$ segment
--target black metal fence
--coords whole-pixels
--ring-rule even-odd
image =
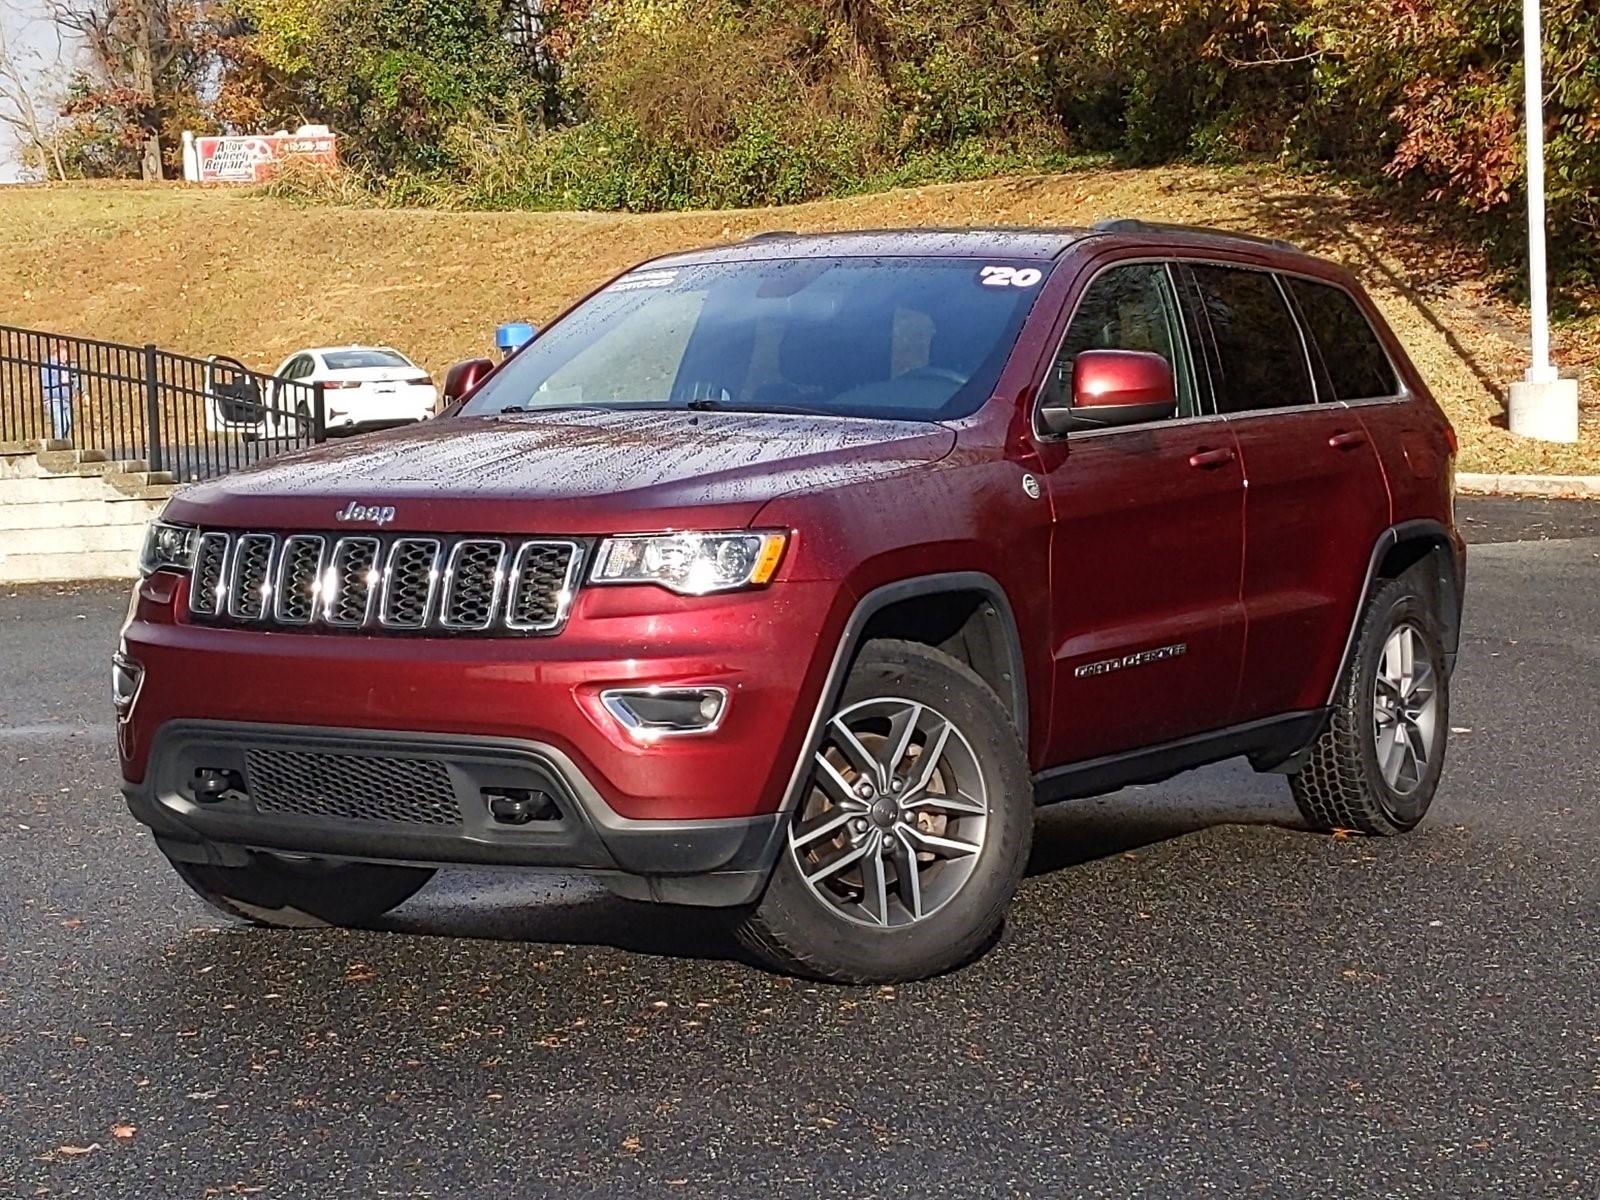
[[[75,449],[102,451],[111,461],[137,461],[184,482],[221,475],[267,456],[325,440],[325,409],[322,383],[262,375],[222,355],[203,360],[171,353],[151,345],[134,346],[0,325],[0,442],[63,441]]]

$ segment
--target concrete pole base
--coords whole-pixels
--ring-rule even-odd
[[[1515,382],[1510,387],[1508,419],[1511,432],[1523,436],[1554,442],[1575,443],[1579,437],[1579,387],[1577,379],[1557,379],[1549,382]]]

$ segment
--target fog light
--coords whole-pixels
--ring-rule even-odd
[[[120,651],[113,655],[112,676],[113,704],[119,717],[127,718],[137,698],[143,678],[143,666]]]
[[[600,695],[605,708],[632,736],[641,741],[651,741],[663,737],[712,733],[719,727],[727,706],[728,694],[726,688],[711,686],[683,687],[655,687],[607,690]]]

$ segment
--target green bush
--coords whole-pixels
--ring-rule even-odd
[[[1485,239],[1510,259],[1520,254],[1523,185],[1519,0],[1430,0],[1396,7],[1363,0],[548,0],[536,45],[504,36],[512,0],[231,0],[244,8],[254,53],[234,55],[238,72],[282,111],[327,119],[344,133],[351,157],[386,201],[500,207],[647,209],[783,203],[901,183],[969,178],[999,170],[1047,169],[1095,154],[1134,163],[1274,161],[1327,169],[1481,220]],[[1593,0],[1546,0],[1551,209],[1556,259],[1570,273],[1594,272],[1600,243],[1600,12]]]

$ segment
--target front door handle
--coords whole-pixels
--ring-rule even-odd
[[[1197,451],[1188,458],[1189,466],[1202,469],[1214,469],[1225,465],[1235,460],[1236,456],[1234,450],[1230,448]]]
[[[1334,434],[1328,440],[1329,447],[1340,450],[1347,450],[1356,448],[1366,444],[1367,440],[1365,433],[1358,431],[1347,431]]]

